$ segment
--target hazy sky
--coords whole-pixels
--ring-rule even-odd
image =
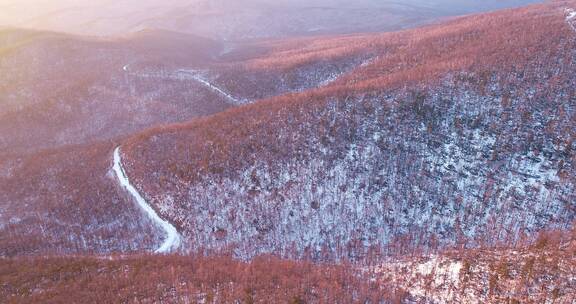
[[[532,0],[400,0],[395,1],[387,0],[89,0],[0,0],[0,25],[96,35],[116,35],[148,28],[154,28],[180,31],[208,36],[214,35],[223,38],[237,37],[241,38],[250,37],[282,36],[315,31],[326,32],[350,32],[366,30],[390,30],[414,25],[440,17],[520,5],[538,1]]]

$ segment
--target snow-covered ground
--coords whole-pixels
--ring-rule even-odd
[[[566,17],[566,21],[571,28],[575,31],[576,31],[576,11],[575,9],[567,8],[565,9]]]
[[[460,274],[462,267],[462,262],[437,256],[431,256],[428,260],[420,261],[412,261],[408,262],[396,261],[381,265],[375,269],[375,273],[385,276],[399,286],[403,285],[412,296],[420,299],[429,298],[434,303],[447,303],[457,298],[456,294],[460,289]]]
[[[513,250],[471,251],[465,254],[458,252],[448,254],[392,259],[373,268],[364,269],[373,272],[376,279],[381,282],[406,291],[410,300],[405,303],[468,303],[473,304],[496,303],[574,303],[574,265],[570,249],[565,251],[549,250],[515,249]]]
[[[144,199],[130,182],[121,162],[120,148],[119,147],[114,150],[114,164],[113,169],[117,176],[121,186],[127,190],[151,220],[158,224],[166,233],[167,237],[161,246],[154,252],[163,254],[169,253],[179,247],[180,243],[180,236],[176,228],[172,224],[167,221],[162,219],[157,213]]]
[[[571,20],[576,18],[576,10],[572,9],[568,9],[567,7],[566,11],[567,15],[566,20]]]

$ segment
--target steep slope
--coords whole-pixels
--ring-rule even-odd
[[[439,25],[398,33],[358,37],[357,44],[371,45],[384,55],[325,88],[271,99],[185,124],[151,130],[124,145],[125,167],[138,189],[155,208],[181,230],[190,251],[230,251],[242,258],[272,252],[294,257],[310,255],[316,258],[363,258],[372,246],[390,253],[409,251],[419,247],[474,246],[513,242],[544,228],[568,228],[575,218],[574,133],[576,36],[565,21],[565,7],[575,2],[562,2],[463,18]]]

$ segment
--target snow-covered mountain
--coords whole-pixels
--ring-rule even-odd
[[[389,252],[451,246],[475,247],[486,244],[512,243],[543,229],[567,229],[575,219],[574,138],[573,130],[575,57],[572,51],[576,36],[566,21],[563,8],[555,4],[464,18],[443,24],[400,33],[357,37],[350,45],[371,45],[376,59],[343,76],[327,87],[273,98],[186,124],[149,131],[133,138],[125,148],[128,170],[145,196],[166,218],[170,218],[183,231],[189,250],[232,250],[236,256],[246,259],[266,252],[298,257],[308,254],[318,258],[363,258],[373,246]]]
[[[374,33],[392,19],[427,12],[403,25],[426,22],[443,16],[518,4],[522,1],[415,1],[396,3],[385,1],[247,1],[172,2],[183,6],[172,11],[154,0],[140,2],[141,12],[129,1],[97,2],[54,13],[54,20],[77,14],[83,22],[101,14],[100,8],[114,8],[120,31],[140,30],[139,13],[159,15],[144,22],[152,28],[107,38],[8,28],[0,30],[0,303],[81,302],[294,303],[574,303],[576,291],[576,119],[576,1],[555,1],[526,7],[447,19],[433,24],[397,32]],[[301,35],[314,24],[327,25],[317,33],[363,31],[355,34],[230,41],[225,38],[275,37]],[[73,28],[81,33],[114,24],[97,21]],[[58,2],[44,1],[39,7],[52,6]]]
[[[5,237],[0,239],[0,256],[9,256],[27,254],[131,251],[152,248],[162,236],[162,229],[156,229],[119,185],[111,170],[112,151],[126,137],[157,125],[186,122],[194,118],[213,114],[243,103],[249,103],[262,96],[272,96],[313,87],[358,65],[365,54],[361,53],[322,59],[312,57],[281,69],[272,69],[263,74],[261,68],[251,68],[255,59],[273,58],[279,49],[294,52],[303,44],[269,42],[223,45],[207,39],[165,31],[144,31],[114,39],[96,39],[46,32],[9,29],[0,32],[0,68],[3,72],[0,78],[0,135],[0,229]]]

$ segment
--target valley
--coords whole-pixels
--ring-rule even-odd
[[[226,1],[182,3],[169,12],[153,0],[142,2],[141,12],[157,9],[158,16],[143,21],[137,9],[124,16],[122,6],[133,7],[129,0],[111,4],[123,26],[113,26],[117,36],[89,36],[85,33],[111,33],[94,20],[68,34],[35,29],[0,29],[0,281],[0,303],[116,303],[574,303],[576,291],[576,1],[556,1],[527,5],[523,1],[466,3],[450,8],[451,1],[396,3],[364,0],[355,4],[357,25],[334,22],[347,6],[330,0],[313,7],[297,2],[231,4]],[[50,23],[69,9],[62,9],[14,25]],[[375,5],[401,19],[393,25],[375,22],[384,15]],[[298,16],[293,10],[301,11],[303,24],[280,16]],[[95,9],[88,5],[71,9],[78,12]],[[196,27],[198,19],[213,22]],[[306,11],[322,11],[307,18]],[[230,17],[239,23],[221,22]]]

